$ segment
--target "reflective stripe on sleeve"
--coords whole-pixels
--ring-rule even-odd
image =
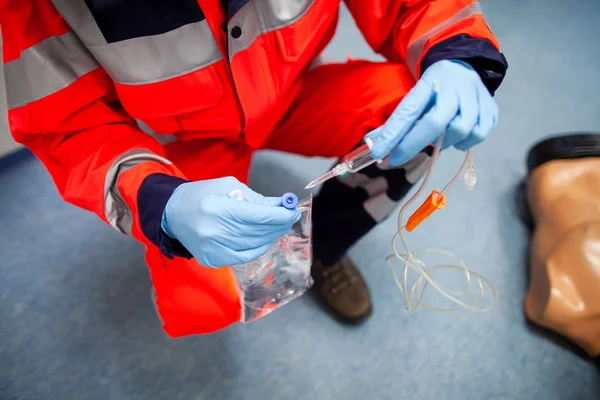
[[[118,178],[121,173],[142,163],[150,161],[157,162],[164,164],[172,164],[168,160],[146,149],[134,149],[124,153],[113,161],[107,172],[105,181],[104,192],[104,198],[105,204],[104,211],[107,221],[117,230],[125,234],[131,234],[133,225],[133,216],[131,211],[122,197],[117,187]]]
[[[416,39],[408,46],[406,60],[407,65],[415,78],[418,78],[417,73],[417,64],[423,52],[426,43],[431,37],[445,29],[465,19],[477,14],[482,14],[481,6],[478,2],[474,2],[465,7],[449,18],[428,31]]]
[[[239,10],[229,24],[230,27],[237,26],[242,27],[242,36],[233,40],[229,40],[229,57],[231,58],[237,53],[246,49],[262,34],[286,27],[300,20],[309,10],[315,2],[315,0],[251,0]]]
[[[83,45],[73,32],[68,32],[58,36],[52,36],[21,52],[20,57],[4,65],[8,110],[22,106],[50,95],[68,86],[74,82],[81,76],[99,67],[95,59]]]

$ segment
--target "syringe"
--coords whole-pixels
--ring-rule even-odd
[[[310,189],[328,180],[337,176],[345,177],[350,173],[355,173],[381,160],[374,159],[371,154],[371,148],[373,144],[372,138],[366,138],[364,144],[342,157],[341,161],[335,167],[325,174],[314,180],[307,185],[304,189]]]

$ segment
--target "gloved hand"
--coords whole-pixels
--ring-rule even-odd
[[[428,68],[414,87],[399,104],[385,124],[366,135],[375,141],[371,152],[374,158],[382,159],[389,154],[389,163],[395,166],[401,165],[410,160],[430,143],[434,143],[445,130],[443,149],[452,146],[460,150],[466,150],[484,140],[496,125],[498,113],[498,107],[477,73],[465,62],[454,60],[441,60]]]
[[[253,191],[233,177],[185,183],[176,188],[165,206],[161,227],[166,234],[180,241],[202,266],[217,267],[239,264],[251,261],[266,253],[277,238],[287,233],[291,227],[301,216],[300,211],[287,209],[282,206],[280,198],[265,197]],[[229,197],[229,193],[235,190],[241,190],[244,200],[236,200]]]

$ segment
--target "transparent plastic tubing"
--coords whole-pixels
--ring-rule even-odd
[[[440,153],[444,135],[442,135],[436,143],[430,167],[422,183],[415,194],[401,207],[398,216],[398,229],[391,241],[393,253],[387,257],[386,261],[390,267],[396,283],[404,296],[405,308],[417,310],[422,307],[440,311],[456,311],[462,309],[480,313],[492,310],[498,304],[498,293],[493,284],[485,277],[467,268],[464,262],[453,253],[440,249],[428,248],[411,251],[406,242],[404,235],[403,217],[408,207],[421,195],[429,180]],[[465,279],[465,290],[460,290],[451,289],[432,277],[430,273],[442,269],[463,271]],[[445,194],[459,178],[466,169],[465,180],[466,187],[471,190],[475,184],[475,172],[471,154],[471,150],[467,150],[463,163],[457,173],[440,193]],[[439,308],[428,305],[424,300],[426,291],[431,286],[456,306],[451,308]],[[457,264],[445,264],[428,266],[414,255],[427,252],[441,254],[455,260]],[[485,297],[485,288],[486,284],[491,289],[492,299],[492,305],[484,308],[480,305]],[[470,303],[465,302],[460,298],[470,294],[473,285],[480,291],[476,299]],[[393,263],[394,258],[403,261],[403,267],[399,277]],[[415,270],[418,276],[409,288],[409,270]],[[403,244],[405,254],[401,254],[398,250],[397,245],[398,239]]]

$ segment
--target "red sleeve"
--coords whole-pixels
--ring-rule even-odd
[[[348,7],[361,31],[372,48],[388,59],[404,62],[417,79],[421,74],[421,61],[431,48],[451,38],[464,35],[474,39],[482,39],[487,41],[499,52],[500,48],[497,40],[489,28],[482,14],[479,2],[472,0],[386,0],[375,1],[353,0],[345,0]]]
[[[138,216],[131,210],[137,210],[137,192],[142,182],[148,175],[156,173],[182,177],[181,173],[165,157],[160,144],[140,130],[134,120],[128,116],[120,106],[111,80],[48,0],[5,0],[0,13],[3,43],[3,61],[7,91],[9,127],[15,140],[29,148],[43,163],[51,175],[63,199],[78,206],[91,211],[123,233],[132,233],[138,238],[143,240]],[[121,183],[120,174],[126,171],[126,177]]]

